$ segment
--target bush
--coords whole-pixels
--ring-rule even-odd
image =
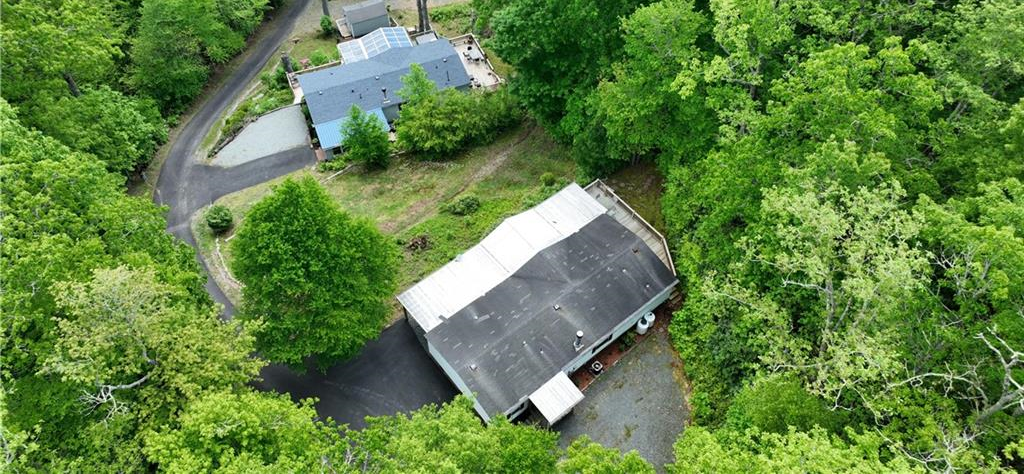
[[[800,431],[808,431],[817,425],[835,433],[840,433],[844,424],[841,415],[828,409],[824,400],[808,392],[796,377],[785,375],[775,375],[764,377],[758,377],[739,391],[728,409],[726,416],[727,424],[739,430],[743,430],[753,427],[765,432],[784,434],[793,426]]]
[[[319,49],[317,49],[310,54],[309,60],[313,67],[319,66],[327,63],[331,61],[331,57],[326,53]]]
[[[233,223],[233,216],[231,212],[226,206],[220,205],[213,205],[205,212],[205,220],[210,229],[216,234],[220,234],[230,229]]]
[[[479,209],[481,204],[478,197],[471,195],[465,195],[453,202],[444,205],[442,209],[443,211],[454,215],[463,216],[475,213]]]
[[[549,172],[545,172],[540,176],[540,180],[543,186],[547,187],[551,187],[557,184],[558,179],[553,173]]]
[[[397,93],[407,101],[403,106],[396,128],[400,146],[409,151],[421,153],[427,158],[436,159],[445,158],[471,144],[490,141],[500,131],[521,121],[523,114],[514,98],[504,89],[492,92],[475,91],[466,93],[451,89],[438,91],[421,67],[415,65],[408,76],[403,77],[403,88]]]
[[[334,24],[330,16],[324,15],[320,19],[320,25],[322,32],[324,36],[332,36],[334,33]]]

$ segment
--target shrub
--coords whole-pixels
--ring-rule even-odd
[[[310,54],[309,60],[313,67],[319,66],[327,63],[331,61],[330,56],[326,53],[319,49],[317,49]]]
[[[549,172],[545,172],[540,176],[540,180],[543,186],[548,187],[554,186],[557,182],[557,177],[553,173]]]
[[[233,216],[231,212],[226,206],[220,205],[213,205],[205,212],[205,220],[210,229],[216,234],[221,234],[230,228],[233,223]]]
[[[465,195],[450,203],[444,205],[442,210],[451,214],[456,215],[463,216],[475,213],[479,209],[481,204],[478,197],[471,195]]]
[[[489,141],[500,131],[519,122],[523,117],[522,112],[514,98],[504,89],[492,92],[462,92],[452,89],[438,91],[421,67],[414,66],[409,74],[403,78],[403,88],[398,91],[398,95],[406,99],[396,127],[400,146],[409,151],[421,153],[426,157],[433,159],[445,158],[471,144]]]
[[[320,17],[320,25],[322,32],[324,36],[332,36],[334,33],[334,24],[330,16],[324,15]]]

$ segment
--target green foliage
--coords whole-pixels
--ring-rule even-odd
[[[490,21],[494,31],[493,48],[500,57],[515,69],[516,75],[510,86],[514,94],[524,107],[560,140],[569,141],[572,132],[559,123],[575,102],[582,101],[621,52],[623,43],[618,30],[618,19],[629,14],[642,2],[635,0],[614,0],[597,3],[581,0],[566,1],[548,0],[516,0],[508,2],[493,14]]]
[[[331,61],[331,57],[326,53],[320,49],[316,49],[310,54],[309,59],[312,66],[319,66],[327,63]]]
[[[326,15],[322,15],[319,22],[322,34],[325,36],[333,36],[335,31],[335,27],[331,17]]]
[[[143,0],[137,36],[132,46],[131,55],[133,67],[130,81],[137,89],[159,101],[164,110],[179,110],[200,92],[208,76],[210,64],[224,63],[245,46],[244,39],[261,20],[266,0],[238,0],[230,2],[219,2],[212,0]]]
[[[167,139],[167,130],[154,101],[124,95],[105,86],[94,89],[84,88],[80,97],[65,96],[53,103],[41,106],[39,112],[31,118],[41,131],[76,150],[91,153],[104,162],[108,170],[116,173],[127,174],[147,164],[158,146]]]
[[[25,1],[4,3],[4,19],[1,27],[4,51],[1,65],[4,72],[3,97],[12,102],[30,101],[38,97],[53,99],[68,92],[68,79],[83,85],[99,83],[108,79],[122,55],[121,47],[126,41],[124,33],[116,24],[111,1],[69,0],[47,2]]]
[[[558,472],[568,474],[638,474],[642,473],[653,474],[655,471],[653,466],[645,460],[634,450],[624,455],[614,448],[606,448],[590,440],[585,434],[573,440],[567,449],[566,456],[558,462]]]
[[[791,375],[777,375],[779,376],[758,377],[750,384],[743,387],[736,395],[727,413],[727,425],[740,431],[753,428],[765,433],[786,434],[791,426],[798,431],[810,431],[816,427],[821,427],[832,433],[841,433],[842,419],[839,413],[830,411],[823,400],[808,393],[799,380]]]
[[[362,111],[358,106],[353,105],[349,113],[348,120],[342,126],[343,145],[346,161],[362,163],[369,168],[387,169],[390,160],[390,145],[386,124],[382,123],[379,117]]]
[[[549,172],[544,172],[540,177],[541,184],[546,187],[554,186],[557,182],[557,177],[553,173]]]
[[[212,205],[205,213],[204,218],[208,226],[214,233],[219,234],[224,232],[231,228],[233,221],[233,216],[229,208],[222,205]]]
[[[397,92],[406,101],[396,124],[397,138],[400,147],[432,159],[444,158],[472,143],[481,143],[492,139],[496,133],[510,127],[521,120],[522,116],[515,99],[505,90],[466,93],[453,89],[439,91],[420,66],[414,64],[409,74],[403,78],[404,87]]]
[[[305,357],[315,356],[320,367],[325,368],[357,353],[365,342],[377,336],[390,315],[387,301],[393,296],[397,254],[392,240],[384,237],[368,222],[352,218],[338,207],[315,180],[308,178],[298,181],[288,179],[250,210],[232,245],[235,256],[233,270],[244,286],[241,318],[248,320],[261,319],[264,323],[257,333],[257,348],[270,360],[301,369]]]
[[[701,427],[688,427],[675,446],[675,463],[666,466],[669,473],[676,474],[713,472],[720,473],[833,472],[867,473],[924,472],[920,467],[909,465],[905,459],[897,458],[883,446],[883,439],[875,434],[848,432],[849,443],[819,428],[804,432],[793,430],[783,433],[762,433],[755,429],[739,432],[724,430],[712,433]]]
[[[481,202],[479,198],[473,195],[463,195],[457,199],[442,206],[442,211],[459,216],[464,216],[472,214],[479,210]]]
[[[453,401],[440,407],[429,405],[408,415],[400,414],[390,417],[368,417],[366,429],[352,435],[357,447],[355,459],[367,459],[371,471],[381,472],[505,472],[510,473],[533,472],[553,472],[558,458],[557,433],[524,425],[516,425],[500,417],[485,426],[472,409],[472,402],[461,394]]]
[[[145,447],[148,458],[159,464],[161,472],[175,473],[210,472],[230,473],[257,472],[319,472],[326,463],[344,469],[345,444],[340,432],[330,421],[322,423],[313,407],[313,400],[304,400],[297,406],[285,395],[268,394],[244,390],[238,393],[212,391],[187,405],[175,425],[147,433]]]

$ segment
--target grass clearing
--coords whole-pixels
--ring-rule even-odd
[[[398,274],[399,289],[404,289],[472,246],[504,219],[537,203],[559,187],[544,188],[539,177],[546,172],[552,173],[564,183],[572,179],[575,169],[565,150],[553,142],[543,129],[531,123],[525,123],[500,135],[493,143],[469,149],[444,162],[427,162],[408,157],[397,158],[387,170],[366,173],[357,167],[324,183],[326,190],[347,212],[371,220],[385,233],[393,236],[402,246],[403,261]],[[230,235],[244,223],[244,217],[250,208],[286,176],[220,198],[215,202],[230,208],[236,226],[220,238],[220,257],[216,253],[217,242],[202,217],[205,208],[193,216],[192,229],[200,249],[211,268],[211,272],[234,303],[238,303],[240,295],[224,268],[231,260]],[[461,196],[470,194],[480,198],[481,207],[468,216],[458,216],[440,211],[443,205]],[[427,248],[414,251],[404,245],[416,236],[426,236]],[[311,174],[321,181],[331,174],[302,170],[288,176],[296,177]],[[400,314],[395,301],[396,317]]]

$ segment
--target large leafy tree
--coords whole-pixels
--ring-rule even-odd
[[[532,472],[554,472],[558,456],[557,433],[525,425],[513,424],[502,417],[484,425],[473,410],[471,400],[460,395],[454,401],[439,407],[429,405],[408,415],[400,414],[389,417],[370,417],[366,429],[351,434],[357,449],[354,459],[364,459],[372,470],[383,472],[494,472],[509,473]]]
[[[645,460],[634,450],[629,452],[624,455],[615,448],[606,448],[592,441],[585,435],[581,435],[570,444],[563,459],[558,462],[558,472],[568,474],[652,474],[656,471],[653,466]]]
[[[377,116],[364,112],[357,106],[353,105],[349,113],[348,119],[342,129],[344,139],[343,143],[346,159],[363,164],[371,168],[386,168],[390,159],[390,146],[385,126]]]
[[[43,105],[38,113],[33,115],[32,120],[41,131],[74,149],[92,154],[104,162],[108,170],[117,173],[126,174],[147,164],[158,147],[167,137],[167,131],[155,102],[151,100],[131,97],[105,86],[94,88],[84,88],[81,97],[65,96],[55,102]]]
[[[313,178],[298,180],[288,179],[252,208],[232,245],[235,256],[232,269],[244,285],[242,318],[263,320],[257,339],[259,351],[270,360],[301,368],[306,357],[315,355],[321,368],[356,354],[365,342],[376,337],[391,314],[387,301],[394,294],[397,252],[394,242],[386,238],[367,221],[353,218],[340,209]]]
[[[32,99],[37,95],[78,95],[80,85],[104,83],[114,73],[116,61],[121,57],[120,44],[125,41],[124,33],[115,22],[112,5],[107,1],[67,0],[46,0],[42,1],[4,1],[3,6],[2,40],[4,80],[3,97],[13,103]]]
[[[209,306],[198,308],[177,302],[189,300],[179,289],[158,282],[152,270],[134,270],[123,267],[95,270],[91,280],[85,283],[65,283],[57,285],[57,302],[63,316],[58,322],[58,339],[53,352],[44,362],[43,374],[56,374],[64,381],[86,387],[87,394],[83,399],[91,409],[105,412],[107,417],[130,413],[137,415],[136,422],[141,423],[152,417],[164,419],[183,403],[209,388],[240,386],[254,378],[263,363],[250,357],[253,347],[253,339],[239,322],[223,323]]]
[[[848,433],[850,442],[819,428],[806,432],[792,430],[786,433],[764,433],[754,429],[740,432],[724,429],[713,433],[702,427],[689,427],[675,445],[675,463],[668,466],[668,472],[675,474],[717,472],[722,473],[833,472],[868,473],[891,473],[924,472],[919,466],[911,466],[905,459],[893,457],[893,453],[884,448],[884,441],[880,436],[869,434]]]
[[[158,464],[161,471],[173,473],[216,472],[220,473],[273,472],[347,472],[345,454],[348,448],[339,429],[329,422],[321,422],[312,405],[312,400],[306,400],[297,405],[285,396],[244,390],[236,393],[225,391],[210,391],[188,404],[175,423],[150,432],[146,436],[145,451],[149,459]]]
[[[244,35],[230,28],[227,22],[238,20],[248,29],[247,21],[233,14],[224,19],[218,9],[218,2],[211,0],[145,0],[142,7],[139,28],[131,52],[132,64],[131,83],[140,91],[158,100],[165,110],[177,110],[184,106],[201,91],[209,72],[209,65],[224,62],[244,47]]]
[[[568,141],[570,136],[559,124],[574,101],[583,100],[622,52],[622,40],[618,31],[618,18],[629,14],[644,2],[637,0],[615,0],[598,3],[586,1],[516,0],[510,2],[494,14],[491,20],[495,35],[492,45],[499,56],[515,68],[517,74],[511,84],[512,91],[527,110],[559,138]]]

